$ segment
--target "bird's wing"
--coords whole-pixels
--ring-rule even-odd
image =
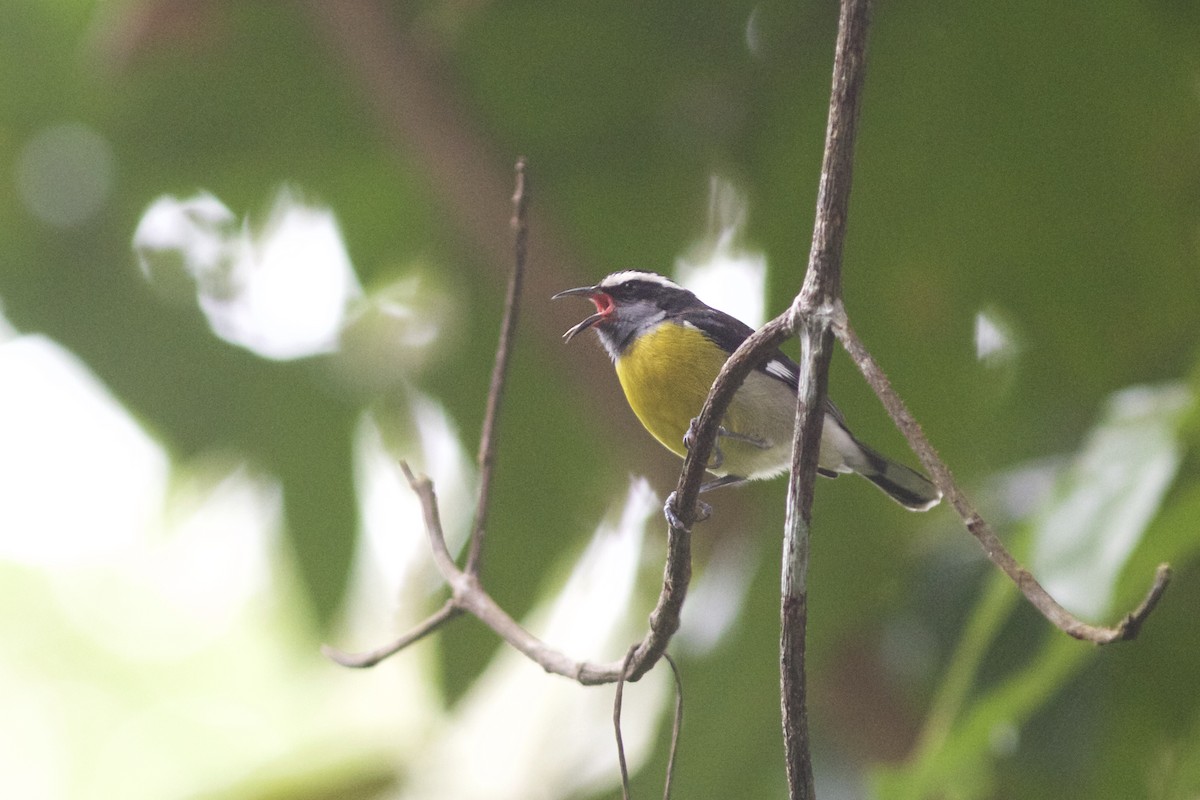
[[[728,354],[732,354],[754,331],[747,325],[729,314],[710,307],[699,308],[691,307],[676,314],[677,319],[696,328]],[[796,362],[777,348],[756,370],[785,384],[794,391],[799,381],[799,368]],[[838,408],[826,398],[826,412],[845,427],[844,417]]]

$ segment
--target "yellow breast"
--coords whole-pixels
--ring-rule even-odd
[[[633,342],[616,362],[616,371],[629,404],[645,428],[664,446],[682,458],[687,453],[682,441],[692,419],[698,415],[727,354],[694,328],[674,323],[664,323]],[[733,399],[721,423],[728,434],[718,442],[721,454],[720,464],[713,463],[709,470],[716,475],[731,474],[751,478],[768,477],[786,470],[790,460],[791,434],[795,411],[795,393],[785,383],[758,371],[752,372]],[[821,463],[835,470],[839,466]]]
[[[698,415],[713,381],[727,357],[725,353],[695,329],[674,323],[663,323],[652,331],[637,338],[622,354],[616,363],[617,374],[629,404],[646,429],[663,445],[681,457],[685,455],[683,439],[691,419]]]

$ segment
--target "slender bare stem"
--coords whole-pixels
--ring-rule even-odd
[[[782,556],[780,663],[782,721],[789,797],[795,800],[811,800],[815,795],[807,715],[806,666],[807,582],[812,505],[825,412],[829,366],[833,350],[832,317],[841,306],[841,264],[852,180],[854,150],[865,64],[871,0],[843,0],[839,19],[825,147],[809,261],[804,283],[790,310],[801,341],[796,415]]]
[[[621,725],[621,715],[625,680],[624,673],[627,669],[636,651],[636,645],[629,649],[623,662],[622,675],[617,679],[614,699],[613,718],[619,765],[623,800],[630,800],[630,783]]]
[[[803,317],[800,333],[802,348],[796,418],[784,532],[781,577],[780,692],[786,768],[790,797],[807,800],[815,796],[807,713],[806,670],[807,580],[812,507],[828,380],[828,369],[832,353],[832,337],[826,320],[816,315]]]
[[[496,427],[500,412],[519,314],[521,291],[526,264],[528,231],[526,216],[528,204],[526,189],[526,159],[520,156],[515,167],[515,187],[512,199],[513,209],[511,224],[514,235],[514,267],[510,274],[506,296],[505,309],[490,384],[477,461],[480,472],[480,485],[466,568],[468,573],[478,576],[486,530],[496,446]]]
[[[441,627],[445,623],[462,614],[462,609],[457,607],[452,600],[448,600],[441,608],[399,639],[368,652],[355,654],[347,653],[326,645],[322,646],[321,653],[339,665],[351,668],[368,668],[374,666]]]
[[[990,526],[956,484],[950,471],[938,455],[884,373],[862,343],[845,317],[841,316],[834,324],[834,332],[879,398],[892,419],[950,504],[961,517],[968,530],[979,542],[989,559],[1013,581],[1031,604],[1053,625],[1073,637],[1098,644],[1104,644],[1135,638],[1145,620],[1155,607],[1169,584],[1171,573],[1169,565],[1160,564],[1146,596],[1136,608],[1111,627],[1097,626],[1083,622],[1062,607],[1005,548]]]
[[[675,685],[676,698],[672,731],[664,788],[663,800],[669,800],[670,796],[675,765],[682,728],[683,716],[683,688],[681,674],[677,665],[670,655],[664,654],[663,658],[668,662],[673,674]]]

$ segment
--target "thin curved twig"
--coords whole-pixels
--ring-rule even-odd
[[[664,654],[664,658],[671,668],[674,677],[676,693],[673,726],[667,765],[663,796],[664,800],[669,800],[670,796],[675,765],[682,728],[683,716],[683,688],[681,674],[675,660],[668,654]]]
[[[672,783],[682,726],[683,712],[683,690],[681,674],[676,663],[668,654],[664,654],[664,658],[671,668],[675,686],[675,699],[671,739],[670,741],[663,795],[664,800],[670,800]],[[621,713],[623,698],[624,677],[617,680],[614,702],[613,720],[621,778],[622,794],[624,800],[629,800],[631,795],[629,777],[621,727]],[[636,651],[635,646],[630,648],[623,663],[623,669],[627,670]]]
[[[1170,581],[1171,571],[1169,564],[1159,564],[1148,592],[1140,604],[1113,626],[1098,626],[1084,622],[1062,607],[1006,549],[991,527],[960,490],[949,469],[938,455],[890,382],[851,327],[842,311],[835,319],[833,327],[835,333],[937,486],[962,519],[969,532],[978,540],[988,558],[1014,582],[1026,598],[1051,624],[1072,637],[1100,645],[1136,638],[1145,620],[1158,604]]]
[[[623,800],[630,800],[630,788],[629,775],[623,739],[621,723],[621,715],[623,699],[623,691],[625,683],[625,674],[636,651],[637,647],[635,645],[630,647],[622,664],[622,673],[616,683],[613,711],[613,720],[620,773]]]
[[[339,665],[350,668],[368,668],[372,667],[426,636],[463,612],[452,600],[448,600],[441,608],[399,639],[368,652],[353,654],[341,651],[328,645],[322,645],[321,650],[322,654]]]

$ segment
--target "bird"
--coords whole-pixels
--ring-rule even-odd
[[[645,429],[672,453],[684,458],[692,440],[694,422],[724,361],[754,332],[746,323],[701,301],[694,293],[654,271],[624,270],[607,275],[598,284],[561,291],[551,298],[581,297],[590,300],[597,310],[566,331],[562,338],[568,343],[585,330],[592,329],[613,363],[627,402]],[[790,469],[799,369],[794,361],[777,349],[751,372],[734,396],[722,420],[707,471],[715,477],[701,485],[700,492],[778,476]],[[923,512],[937,505],[943,493],[923,474],[885,457],[853,436],[838,408],[826,398],[817,473],[830,478],[849,472],[861,475],[906,509]],[[701,503],[700,516],[705,518],[712,509]],[[669,499],[666,507],[668,518],[674,517]]]

